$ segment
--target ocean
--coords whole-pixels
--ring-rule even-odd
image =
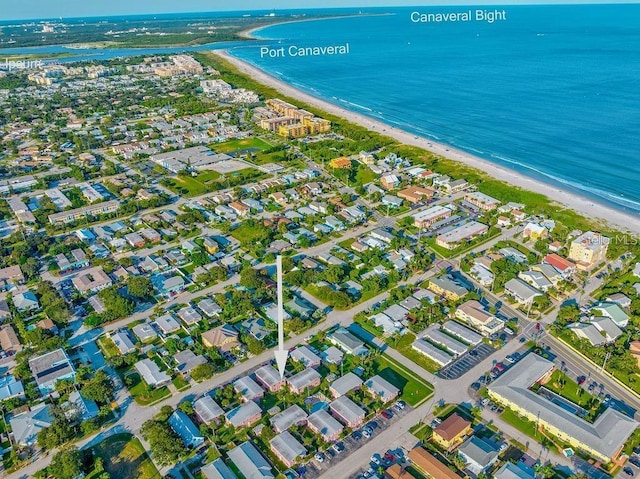
[[[640,5],[567,5],[559,6],[514,6],[496,7],[506,18],[490,23],[476,19],[475,7],[428,7],[385,9],[390,15],[364,16],[284,24],[267,27],[254,34],[270,47],[285,50],[285,55],[261,55],[261,46],[242,45],[231,50],[232,54],[311,94],[411,132],[457,148],[535,178],[625,211],[640,215],[640,23]],[[288,47],[323,47],[349,43],[349,54],[302,57],[288,55]],[[471,21],[412,22],[412,13],[462,13],[471,9]]]

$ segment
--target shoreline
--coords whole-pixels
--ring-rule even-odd
[[[230,54],[227,50],[216,50],[212,53],[230,62],[241,72],[249,75],[255,80],[277,90],[283,94],[297,99],[314,107],[358,125],[407,145],[421,148],[443,157],[466,165],[481,171],[496,179],[522,189],[543,194],[551,200],[588,218],[596,220],[623,232],[640,234],[640,218],[580,195],[540,181],[455,148],[409,132],[337,105],[309,94],[269,74],[255,66]]]
[[[396,14],[390,12],[388,13],[375,13],[361,14],[339,15],[324,17],[318,17],[294,19],[285,20],[267,25],[253,27],[247,30],[242,31],[238,33],[239,37],[249,40],[262,40],[264,39],[253,36],[253,33],[268,28],[276,26],[294,23],[299,23],[326,20],[334,20],[358,17],[383,16],[394,15]]]

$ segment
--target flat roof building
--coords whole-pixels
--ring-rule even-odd
[[[358,389],[362,386],[363,382],[359,377],[352,372],[348,372],[348,373],[341,377],[333,381],[330,386],[330,390],[334,398],[342,396],[353,390]]]
[[[544,382],[549,378],[554,368],[555,364],[531,352],[514,365],[488,386],[489,395],[495,400],[513,409],[519,414],[536,423],[555,436],[575,447],[604,462],[608,462],[618,455],[629,436],[634,432],[638,425],[636,421],[611,408],[607,408],[591,423],[577,416],[530,389],[533,384]]]
[[[58,349],[37,357],[29,359],[29,366],[40,391],[44,394],[52,392],[55,388],[55,384],[58,380],[67,379],[73,381],[75,377],[75,370],[69,358],[63,349]]]
[[[224,413],[223,409],[217,404],[211,396],[205,395],[194,402],[194,411],[200,420],[201,420],[208,425],[218,420]]]

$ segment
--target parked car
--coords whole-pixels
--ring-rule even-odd
[[[580,385],[584,384],[586,380],[586,377],[583,375],[577,377],[577,384]]]
[[[635,474],[635,473],[632,468],[631,468],[627,466],[623,468],[623,472],[629,476],[634,476]]]
[[[325,458],[326,457],[324,453],[320,452],[317,452],[314,456],[315,459],[320,463],[324,462]]]
[[[371,461],[369,461],[377,466],[380,466],[382,463],[381,459],[380,454],[377,453],[371,456]]]

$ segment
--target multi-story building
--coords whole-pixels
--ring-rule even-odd
[[[578,268],[583,269],[588,269],[606,260],[607,249],[610,242],[610,238],[604,236],[599,233],[589,231],[574,239],[571,243],[568,258],[577,263]]]

